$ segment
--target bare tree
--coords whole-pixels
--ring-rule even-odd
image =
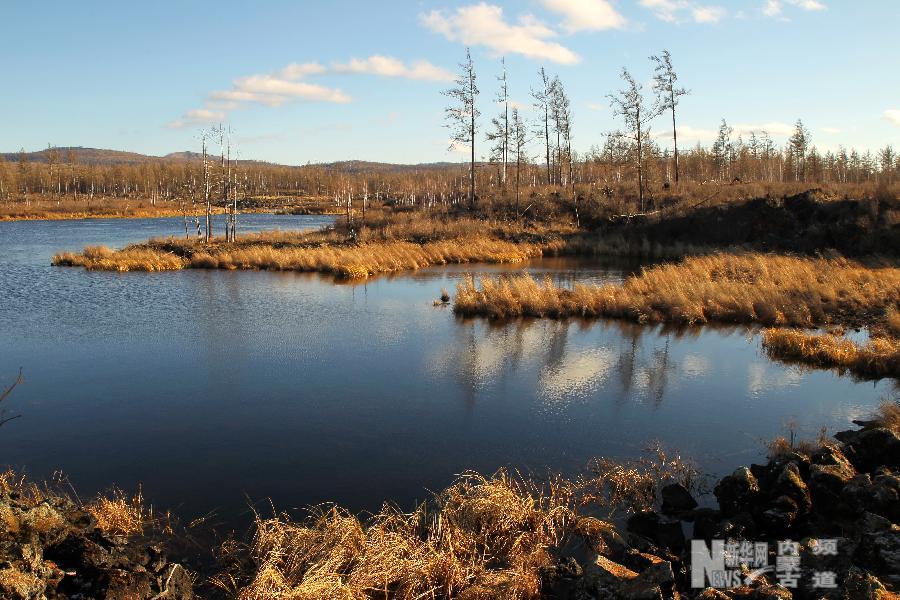
[[[635,142],[636,152],[640,211],[644,213],[643,147],[649,132],[649,124],[659,113],[658,107],[648,107],[644,98],[641,85],[636,82],[627,69],[623,68],[620,77],[626,83],[626,88],[608,96],[614,114],[623,118],[627,133],[621,135]]]
[[[515,195],[515,208],[516,218],[518,219],[520,215],[520,189],[522,165],[528,162],[526,146],[528,141],[526,125],[523,121],[517,107],[512,108],[512,132],[513,152],[515,156],[516,166]]]
[[[541,124],[543,126],[536,132],[544,138],[546,159],[547,183],[549,186],[552,182],[551,161],[550,156],[551,152],[550,139],[550,122],[552,106],[553,90],[553,85],[551,80],[543,67],[539,70],[540,86],[538,89],[532,89],[531,94],[534,101],[534,106],[542,116]]]
[[[510,130],[508,81],[505,60],[501,58],[502,74],[497,77],[499,84],[496,101],[502,108],[498,116],[492,119],[492,131],[488,133],[487,139],[495,143],[491,149],[491,159],[501,163],[500,178],[501,184],[505,186],[507,181],[507,170],[509,159],[509,148]]]
[[[458,103],[454,106],[450,106],[445,109],[445,116],[448,122],[447,126],[451,129],[453,144],[470,144],[469,197],[469,204],[471,209],[475,209],[475,145],[477,130],[477,119],[480,115],[476,105],[477,97],[479,93],[476,83],[476,73],[469,48],[466,48],[466,62],[459,64],[461,71],[455,82],[455,87],[446,90],[442,93]]]
[[[664,50],[661,56],[651,56],[651,60],[656,63],[653,88],[657,96],[658,109],[662,112],[667,110],[671,111],[674,152],[674,161],[675,183],[679,184],[679,158],[677,142],[676,109],[681,96],[688,95],[691,91],[675,86],[678,78],[671,61],[671,56],[668,50]]]

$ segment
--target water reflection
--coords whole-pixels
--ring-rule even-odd
[[[27,384],[16,390],[14,410],[24,416],[3,429],[0,444],[3,461],[43,477],[61,468],[85,495],[115,483],[126,485],[140,481],[153,504],[180,509],[189,518],[217,507],[223,519],[246,514],[246,497],[272,500],[280,509],[333,500],[356,509],[375,509],[387,498],[406,506],[467,468],[490,472],[503,465],[574,472],[595,455],[634,456],[648,440],[658,439],[696,458],[710,471],[732,470],[736,461],[755,460],[764,450],[759,441],[778,435],[785,420],[796,419],[801,433],[845,426],[889,393],[890,383],[860,384],[828,372],[800,370],[769,362],[759,352],[758,339],[745,329],[643,327],[622,321],[522,320],[503,323],[455,317],[449,309],[431,304],[443,287],[450,291],[464,274],[529,273],[561,282],[620,280],[639,266],[548,258],[521,265],[453,265],[343,285],[329,277],[292,273],[196,271],[121,274],[50,268],[52,252],[96,242],[118,246],[179,227],[178,219],[97,223],[0,223],[0,379],[23,365]],[[315,227],[316,218],[251,216],[244,227]]]

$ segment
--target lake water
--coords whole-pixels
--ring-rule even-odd
[[[693,458],[707,471],[718,474],[763,456],[763,441],[784,432],[785,423],[795,419],[800,434],[813,438],[822,425],[834,432],[894,393],[893,382],[858,383],[830,372],[806,371],[770,362],[761,355],[758,338],[744,330],[710,329],[675,332],[617,322],[519,321],[504,324],[456,318],[448,307],[431,306],[443,287],[451,291],[465,273],[530,270],[562,280],[618,281],[638,266],[606,265],[596,261],[547,259],[513,267],[469,265],[427,269],[352,285],[311,274],[208,271],[119,274],[49,266],[53,253],[97,243],[118,246],[155,236],[184,234],[181,219],[0,222],[0,383],[10,383],[21,365],[26,380],[5,403],[7,414],[23,415],[0,428],[0,461],[42,478],[62,470],[83,496],[116,484],[130,490],[139,482],[152,503],[191,518],[215,510],[225,524],[246,520],[248,503],[270,500],[281,510],[333,500],[355,510],[372,510],[388,498],[407,508],[466,469],[491,472],[505,464],[535,470],[578,471],[592,455],[635,457],[649,440],[659,440]],[[247,215],[238,223],[243,231],[321,227],[330,217]]]

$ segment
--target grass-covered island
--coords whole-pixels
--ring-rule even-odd
[[[457,290],[453,308],[459,315],[499,318],[537,317],[624,318],[640,322],[692,326],[714,322],[771,327],[762,338],[766,351],[772,358],[849,371],[862,378],[900,377],[900,234],[898,201],[836,200],[816,190],[788,197],[737,200],[699,209],[682,201],[671,212],[622,218],[596,215],[573,224],[566,207],[545,208],[541,218],[516,218],[516,213],[497,209],[472,212],[461,207],[417,211],[388,205],[370,207],[366,214],[344,216],[331,228],[310,232],[268,232],[238,236],[234,239],[156,239],[118,249],[95,247],[56,254],[52,264],[110,271],[161,271],[187,269],[236,269],[320,272],[351,279],[451,263],[521,263],[535,257],[558,254],[641,257],[658,263],[619,285],[559,287],[524,276],[464,281]],[[871,340],[862,346],[839,335],[841,328],[867,328]]]

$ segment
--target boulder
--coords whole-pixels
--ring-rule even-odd
[[[900,438],[890,429],[879,427],[857,431],[847,431],[835,433],[835,437],[844,443],[844,453],[850,461],[858,470],[868,472],[882,465],[894,468],[900,467]]]
[[[629,532],[642,537],[652,542],[658,546],[669,550],[677,554],[685,548],[685,538],[683,529],[680,521],[662,517],[654,511],[641,511],[628,518],[626,527]]]
[[[715,486],[714,493],[719,503],[720,508],[726,516],[749,510],[755,506],[760,495],[760,488],[757,479],[747,467],[739,467],[731,475],[724,478]]]
[[[661,490],[662,503],[661,510],[664,514],[671,515],[680,514],[698,507],[698,504],[689,491],[682,485],[678,483],[675,483],[664,486]]]
[[[777,479],[773,489],[773,495],[780,496],[786,496],[791,499],[796,503],[799,512],[806,512],[811,508],[812,502],[810,492],[806,484],[801,477],[799,468],[794,462],[789,462],[784,466]]]

